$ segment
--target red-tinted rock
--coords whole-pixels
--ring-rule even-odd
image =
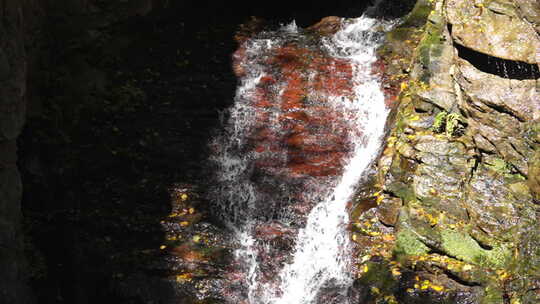
[[[348,119],[349,113],[344,108],[336,107],[334,99],[338,99],[344,103],[350,102],[353,93],[353,68],[348,61],[329,57],[320,48],[303,46],[296,43],[286,43],[269,50],[262,50],[263,54],[255,59],[246,55],[247,42],[233,54],[233,69],[238,77],[248,77],[245,70],[254,65],[264,66],[265,70],[251,96],[249,102],[253,108],[254,124],[248,134],[248,144],[255,158],[253,162],[253,174],[257,176],[258,189],[270,196],[273,190],[277,195],[283,183],[296,185],[285,194],[289,197],[294,197],[296,191],[301,192],[306,191],[310,178],[329,178],[339,175],[343,170],[344,161],[352,149],[352,144],[349,137],[351,126]],[[331,17],[309,29],[323,33],[333,33],[340,27],[341,18]],[[306,213],[315,202],[295,199],[287,206],[294,212]]]
[[[262,224],[256,227],[255,235],[259,239],[267,241],[278,239],[284,239],[282,240],[292,239],[294,235],[294,230],[287,227],[280,223],[276,222],[271,222],[273,223],[268,223]]]
[[[341,27],[342,21],[343,20],[339,17],[333,16],[329,16],[324,18],[316,24],[311,26],[307,29],[315,32],[319,34],[320,35],[325,35],[323,36],[335,34]]]

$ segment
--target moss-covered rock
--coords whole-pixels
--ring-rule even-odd
[[[510,250],[503,246],[492,248],[488,250],[481,247],[480,246],[477,241],[467,234],[448,229],[440,231],[442,249],[449,255],[470,263],[488,267],[503,268],[507,263],[510,256]]]
[[[379,184],[383,198],[370,214],[382,222],[385,211],[384,203],[395,199],[402,204],[392,231],[394,236],[382,240],[370,239],[375,248],[391,248],[391,255],[381,255],[389,265],[399,265],[399,273],[412,273],[415,277],[429,276],[431,284],[442,287],[437,297],[422,295],[422,283],[413,284],[408,293],[392,292],[400,303],[462,303],[453,294],[465,295],[466,303],[536,303],[539,296],[532,291],[540,279],[540,249],[538,221],[539,207],[540,140],[538,127],[540,94],[536,80],[511,79],[479,70],[475,63],[459,58],[456,43],[496,57],[537,63],[538,17],[540,10],[528,1],[430,1],[430,9],[425,11],[425,22],[406,22],[389,35],[389,43],[380,54],[390,56],[389,64],[405,75],[401,77],[399,105],[391,133],[379,165]],[[416,38],[412,58],[403,59],[388,50],[400,49],[411,36]]]
[[[418,236],[413,231],[409,230],[402,230],[397,234],[397,238],[396,243],[394,250],[395,254],[398,255],[419,256],[425,254],[429,251],[429,248],[419,240]]]

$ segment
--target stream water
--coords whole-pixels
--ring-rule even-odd
[[[211,194],[221,217],[235,235],[237,246],[235,253],[236,264],[231,266],[236,274],[226,295],[231,303],[272,304],[349,303],[348,295],[352,280],[351,244],[348,229],[348,205],[356,188],[380,151],[388,112],[379,80],[371,68],[376,60],[375,51],[381,42],[386,24],[364,16],[356,19],[342,20],[340,29],[331,35],[313,40],[312,34],[291,24],[272,32],[263,32],[245,42],[237,54],[239,82],[234,105],[231,109],[222,134],[214,139],[212,146],[216,151],[210,159],[216,166],[216,182]],[[306,59],[319,64],[305,63]]]

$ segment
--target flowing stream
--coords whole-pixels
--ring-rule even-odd
[[[277,72],[272,55],[281,50],[289,50],[291,45],[309,45],[309,36],[293,23],[273,32],[264,32],[244,42],[239,67],[241,76],[234,103],[222,134],[216,137],[212,145],[216,151],[210,160],[216,165],[216,187],[211,191],[221,216],[236,236],[239,248],[235,251],[236,269],[240,276],[229,295],[231,303],[267,304],[348,303],[348,290],[352,284],[351,247],[349,239],[347,206],[356,188],[380,151],[388,112],[378,77],[371,69],[376,59],[375,50],[380,45],[386,24],[364,16],[356,19],[343,20],[340,31],[319,39],[316,47],[306,46],[327,60],[322,66],[335,75],[342,73],[341,79],[319,78],[327,76],[323,72],[307,68],[297,73],[287,65]],[[283,106],[294,92],[291,85],[296,80],[306,92],[301,100],[303,108]],[[292,140],[291,129],[298,130],[301,125],[301,145]],[[297,62],[288,52],[287,56],[275,57],[281,60]],[[306,155],[315,155],[313,150],[324,157],[305,159]],[[301,163],[290,161],[299,154],[303,157]],[[339,88],[342,81],[348,84],[348,90]],[[298,58],[312,58],[320,58],[309,54]],[[300,114],[313,119],[298,119]],[[256,148],[261,142],[268,148]],[[285,120],[293,114],[296,120]],[[270,104],[261,107],[261,100]],[[300,172],[297,167],[310,168]],[[333,86],[331,91],[326,85]]]

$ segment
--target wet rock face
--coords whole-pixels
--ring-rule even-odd
[[[348,61],[329,57],[321,45],[321,38],[337,31],[341,25],[341,18],[329,17],[307,30],[303,35],[282,33],[285,37],[273,46],[253,53],[251,44],[259,43],[258,38],[246,39],[245,33],[257,27],[256,20],[245,27],[238,37],[241,42],[240,48],[234,54],[233,69],[242,82],[252,80],[254,71],[260,71],[253,93],[248,98],[248,113],[253,124],[247,134],[247,139],[240,153],[247,154],[252,158],[249,173],[257,194],[257,208],[249,213],[258,223],[254,229],[255,244],[254,249],[257,255],[257,262],[261,270],[260,282],[268,284],[280,284],[276,278],[284,263],[289,262],[298,228],[304,227],[309,210],[325,195],[325,191],[343,171],[344,161],[349,157],[353,147],[350,137],[351,127],[347,119],[348,111],[346,105],[354,95],[352,78],[353,68]],[[246,297],[239,294],[240,284],[246,279],[234,280],[230,287],[225,290],[227,297],[238,300]],[[239,271],[231,269],[231,275]]]
[[[299,43],[292,42],[270,49],[262,62],[249,62],[254,59],[247,56],[243,45],[234,55],[234,69],[238,77],[245,77],[250,65],[259,64],[267,68],[257,86],[255,95],[251,101],[256,123],[250,133],[247,146],[253,152],[254,162],[253,174],[262,193],[279,193],[277,183],[297,185],[297,193],[292,194],[297,200],[292,206],[281,206],[290,209],[295,213],[303,214],[310,209],[308,201],[302,196],[311,186],[311,179],[328,179],[341,173],[343,169],[342,159],[351,151],[352,144],[348,139],[347,112],[338,110],[330,103],[332,98],[343,98],[343,102],[350,102],[345,96],[352,96],[352,67],[345,61],[328,57],[320,50],[313,46],[303,46]],[[327,22],[318,24],[328,30]]]
[[[353,217],[356,242],[360,244],[360,281],[378,288],[367,292],[366,298],[394,298],[400,303],[538,303],[540,295],[533,291],[540,276],[539,267],[538,188],[538,130],[540,102],[537,79],[530,75],[515,77],[504,72],[504,66],[492,73],[476,68],[483,63],[471,61],[481,56],[460,57],[459,47],[501,59],[514,61],[517,67],[527,64],[538,65],[538,17],[540,7],[530,1],[456,1],[420,1],[403,23],[387,35],[387,43],[380,52],[386,70],[395,73],[386,79],[387,86],[400,88],[398,113],[385,150],[378,164],[378,184],[371,193],[377,204],[367,211]],[[415,53],[409,59],[401,54]]]

